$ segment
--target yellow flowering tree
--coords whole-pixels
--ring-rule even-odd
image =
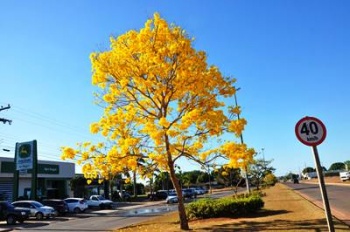
[[[229,161],[230,167],[239,167],[252,158],[252,150],[241,144],[233,142],[223,143],[212,142],[220,139],[224,134],[232,133],[239,137],[243,130],[246,123],[244,119],[231,116],[239,114],[239,107],[233,107],[225,104],[224,99],[232,98],[236,90],[234,86],[235,79],[223,76],[217,67],[207,64],[205,52],[195,50],[192,46],[192,39],[178,26],[166,22],[159,14],[155,13],[153,18],[146,21],[144,28],[138,31],[132,30],[118,37],[110,38],[111,48],[107,51],[92,53],[90,57],[92,64],[92,84],[98,86],[102,90],[95,94],[100,104],[104,106],[104,113],[100,120],[92,124],[90,129],[92,133],[100,133],[107,138],[108,145],[80,144],[77,149],[67,147],[63,148],[62,158],[76,159],[82,164],[85,177],[94,178],[108,179],[110,175],[122,172],[126,169],[131,170],[138,170],[137,160],[141,158],[157,164],[158,169],[169,172],[170,177],[179,197],[179,202],[178,206],[181,228],[185,230],[189,229],[183,201],[181,188],[175,173],[175,163],[182,157],[200,162],[204,162],[219,156],[225,156]]]

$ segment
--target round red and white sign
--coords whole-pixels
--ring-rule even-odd
[[[308,146],[316,146],[322,143],[326,137],[326,128],[324,124],[318,119],[314,117],[304,117],[298,121],[295,127],[295,132],[297,137],[300,142]]]

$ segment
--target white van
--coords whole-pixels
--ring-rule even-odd
[[[339,175],[341,180],[344,181],[349,180],[350,178],[350,172],[340,172]]]

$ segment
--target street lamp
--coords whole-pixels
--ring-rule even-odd
[[[210,171],[210,167],[208,163],[207,165],[208,171],[209,185],[209,192],[211,195],[212,191],[211,184]]]
[[[245,176],[245,180],[248,194],[249,192],[250,194],[250,189],[249,182],[248,173],[247,166],[245,166],[244,168]],[[241,89],[239,86],[237,89],[236,87],[236,92],[234,93],[235,107],[238,107],[237,98],[236,93]],[[243,137],[243,133],[241,133],[240,136],[241,144],[244,144]],[[240,115],[238,111],[237,116],[238,121],[240,119]]]
[[[240,88],[237,88],[235,93],[234,96],[235,103],[235,107],[238,107],[237,98],[236,93],[242,88],[238,87]],[[242,145],[244,143],[243,138],[243,133],[241,133],[240,138]],[[240,115],[238,112],[237,114],[237,118],[239,121],[240,117]]]
[[[260,149],[262,150],[263,162],[264,173],[265,171],[266,173],[266,165],[264,153],[264,148]]]

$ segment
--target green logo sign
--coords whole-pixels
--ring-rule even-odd
[[[19,147],[19,157],[23,159],[23,158],[27,158],[31,156],[31,144],[21,144]]]
[[[16,146],[16,155],[15,153],[16,161],[16,170],[20,171],[32,169],[34,160],[33,159],[34,153],[36,150],[36,143],[33,142],[35,141],[29,141],[31,142],[17,143]],[[35,150],[34,148],[35,146]]]

